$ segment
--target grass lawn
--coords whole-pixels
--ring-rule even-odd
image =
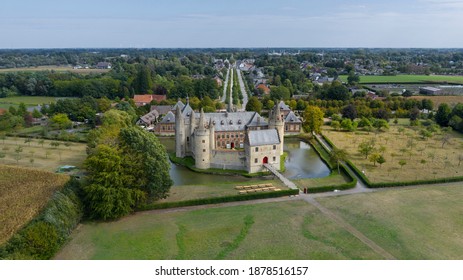
[[[436,111],[440,104],[445,103],[449,104],[449,106],[453,108],[456,104],[461,103],[463,103],[463,95],[459,95],[461,96],[413,96],[409,98],[420,100],[424,99],[428,99],[433,101],[434,108]]]
[[[372,193],[319,199],[320,203],[332,210],[380,246],[399,259],[461,259],[463,255],[463,220],[461,214],[463,210],[463,185],[453,184],[453,186],[425,186],[417,188],[393,189]]]
[[[337,171],[334,171],[333,173],[326,177],[320,178],[310,178],[293,180],[293,181],[296,185],[298,188],[302,189],[306,187],[309,191],[320,187],[333,186],[344,184],[350,181],[348,177],[347,179],[343,174],[338,175]]]
[[[375,252],[325,217],[315,208],[303,201],[286,202],[206,209],[184,212],[157,213],[142,212],[115,222],[82,224],[72,235],[72,240],[57,254],[56,259],[376,259],[381,258]]]
[[[8,106],[6,107],[8,108],[12,105],[19,105],[21,102],[27,105],[32,106],[36,106],[42,104],[49,104],[63,98],[56,97],[42,96],[14,96],[10,97],[0,98],[0,105]]]
[[[463,76],[458,76],[436,75],[407,75],[385,76],[375,76],[360,76],[360,83],[364,84],[387,83],[430,83],[428,82],[435,83],[439,82],[446,83],[456,83],[463,84]],[[344,82],[347,82],[347,75],[342,75],[338,77]]]
[[[45,205],[52,194],[63,186],[70,178],[65,175],[61,175],[43,171],[11,166],[0,165],[0,245],[6,241],[19,229],[36,216]]]
[[[329,138],[337,147],[348,151],[350,160],[356,165],[359,170],[364,170],[366,175],[371,182],[385,182],[410,181],[452,177],[463,176],[463,167],[459,165],[459,156],[463,154],[463,135],[455,132],[451,133],[450,144],[445,144],[442,149],[442,135],[435,134],[431,139],[424,140],[418,135],[418,131],[399,123],[399,125],[391,125],[389,131],[377,134],[360,131],[354,133],[350,132],[340,132],[328,127],[324,127],[323,134]],[[384,155],[386,162],[381,166],[378,164],[375,165],[358,152],[358,146],[362,141],[375,140],[375,146],[378,150],[381,146],[385,147]],[[402,168],[399,164],[402,159],[406,163]],[[399,132],[399,127],[405,128],[403,132]]]
[[[214,184],[206,185],[190,185],[172,186],[168,197],[159,201],[159,203],[178,201],[192,200],[201,198],[220,197],[225,196],[238,195],[239,191],[235,189],[235,186],[240,186],[262,184],[271,184],[275,187],[282,189],[288,189],[280,180],[277,179],[273,180],[254,180],[247,182],[228,182],[218,182]]]
[[[34,139],[29,143],[25,143],[26,138],[12,137],[6,137],[6,140],[0,139],[0,164],[4,164],[28,167],[54,172],[59,166],[66,165],[72,165],[81,167],[86,157],[86,145],[81,143],[67,142],[68,147],[65,146],[66,142],[58,141],[44,140],[43,146],[39,143],[39,139]],[[50,145],[51,142],[57,142],[61,144],[56,148]],[[16,151],[17,147],[21,147],[22,151],[18,153]],[[30,162],[32,158],[34,162]]]

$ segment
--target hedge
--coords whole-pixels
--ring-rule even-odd
[[[149,210],[162,209],[171,208],[200,205],[211,204],[215,204],[229,202],[243,201],[259,199],[272,198],[294,195],[299,194],[299,190],[292,190],[285,190],[270,192],[265,192],[255,193],[243,195],[238,195],[218,197],[206,198],[191,200],[171,202],[161,203],[155,203],[141,206],[136,209],[142,211]]]
[[[31,221],[16,233],[13,236],[9,241],[0,247],[0,259],[51,259],[54,255],[66,241],[72,231],[80,221],[83,215],[83,206],[78,196],[78,191],[80,187],[80,183],[76,179],[71,179],[64,187],[61,191],[57,191],[38,216]]]

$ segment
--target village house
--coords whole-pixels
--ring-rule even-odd
[[[165,95],[145,94],[147,95],[134,95],[134,99],[133,97],[134,102],[137,107],[144,106],[144,105],[149,104],[153,101],[161,102],[162,101],[167,99],[167,96]]]

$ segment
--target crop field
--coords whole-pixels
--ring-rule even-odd
[[[54,174],[49,172],[20,167],[0,165],[0,245],[8,240],[14,233],[38,214],[40,210],[44,207],[53,192],[61,188],[70,178],[65,175]]]
[[[320,203],[337,214],[376,243],[398,259],[454,259],[461,260],[463,255],[463,221],[460,216],[463,211],[463,184],[458,183],[445,186],[423,186],[416,188],[390,189],[373,193],[319,199]]]
[[[388,83],[452,83],[463,84],[463,76],[458,76],[436,75],[407,75],[385,76],[376,76],[372,75],[370,76],[360,76],[360,83],[363,84]],[[347,75],[342,75],[338,77],[344,82],[347,82]]]
[[[102,223],[88,223],[80,225],[72,235],[72,239],[55,258],[60,259],[258,259],[377,259],[381,257],[331,220],[327,219],[314,207],[303,201],[284,202],[206,209],[183,212],[154,213],[149,211],[141,212],[114,222]]]
[[[54,172],[59,166],[66,165],[72,165],[81,167],[86,157],[86,145],[81,143],[56,141],[49,140],[31,139],[31,142],[26,142],[28,138],[10,137],[6,137],[5,139],[1,138],[0,141],[0,164],[4,164],[27,167],[39,169]],[[60,145],[57,146],[53,146],[52,142]]]
[[[110,69],[73,69],[73,67],[67,66],[56,66],[50,65],[52,66],[48,66],[28,67],[16,68],[0,69],[0,73],[21,72],[29,72],[46,71],[65,72],[69,72],[85,74],[96,73],[105,73],[110,71]]]
[[[412,129],[411,127],[399,124],[400,125],[391,125],[389,131],[379,133],[359,131],[354,133],[336,131],[328,127],[324,127],[323,134],[329,138],[338,148],[344,149],[349,153],[349,158],[356,166],[359,170],[363,170],[365,174],[371,182],[391,182],[410,181],[463,176],[463,166],[460,165],[463,160],[463,135],[455,132],[452,132],[448,143],[443,143],[443,134],[434,133],[432,137],[425,140],[418,134],[418,130]],[[376,150],[385,158],[386,162],[381,165],[376,162],[376,166],[357,151],[359,144],[365,141],[374,141]],[[399,162],[406,163],[401,166]],[[403,131],[399,131],[402,127]]]
[[[461,96],[413,96],[409,98],[420,100],[425,99],[433,100],[432,101],[434,105],[434,109],[437,110],[438,106],[443,103],[447,103],[451,107],[452,107],[459,103],[463,103],[463,95],[459,95]]]

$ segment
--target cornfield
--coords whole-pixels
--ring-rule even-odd
[[[18,167],[0,165],[0,245],[5,242],[19,229],[26,224],[36,216],[46,204],[54,192],[62,188],[65,183],[70,179],[65,175],[60,175],[44,171]]]

